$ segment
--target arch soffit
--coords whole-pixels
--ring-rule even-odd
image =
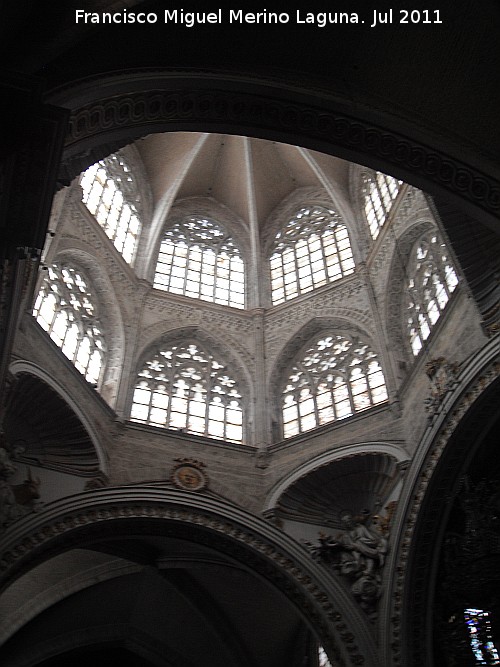
[[[372,454],[385,454],[393,459],[399,464],[407,463],[410,460],[407,452],[401,444],[386,442],[371,441],[341,446],[333,451],[327,451],[313,458],[292,471],[278,482],[270,491],[264,503],[264,511],[274,509],[279,502],[280,497],[285,493],[287,489],[300,479],[320,468],[341,460],[346,458],[368,456]]]
[[[355,116],[352,111],[353,102],[321,89],[302,89],[299,96],[296,89],[269,78],[235,74],[227,75],[219,71],[130,71],[112,76],[103,75],[55,90],[46,97],[49,102],[72,108],[60,179],[66,183],[92,163],[133,140],[150,133],[181,130],[223,132],[275,140],[294,145],[298,144],[388,173],[431,194],[445,194],[461,207],[497,230],[500,209],[500,182],[475,166],[477,156],[471,147],[468,162],[454,156],[463,155],[462,147],[450,145],[451,139],[444,139],[441,147],[438,132],[433,147],[418,140],[422,130],[415,121],[404,121],[385,110],[373,111],[373,107],[357,104]],[[108,98],[98,98],[98,90],[108,90]],[[497,173],[491,164],[491,173]]]
[[[339,666],[348,667],[361,664],[371,667],[378,667],[377,651],[365,618],[336,577],[315,562],[301,545],[268,522],[224,501],[191,493],[143,486],[104,489],[78,494],[53,503],[36,514],[32,514],[11,525],[3,535],[5,547],[0,560],[0,585],[4,587],[15,578],[54,555],[84,545],[89,536],[105,538],[111,528],[114,534],[134,532],[145,535],[167,530],[169,535],[200,543],[223,553],[265,579],[284,594],[318,635],[322,643]]]
[[[279,392],[280,385],[285,381],[286,374],[302,351],[304,351],[309,347],[316,336],[333,332],[350,336],[354,334],[358,335],[377,352],[376,346],[374,346],[374,337],[368,327],[368,322],[362,323],[347,313],[329,317],[314,317],[304,325],[298,327],[296,331],[291,333],[278,353],[276,361],[268,373],[275,392]]]
[[[100,469],[106,474],[108,473],[107,458],[106,452],[104,447],[101,443],[98,433],[94,426],[94,420],[88,417],[80,407],[80,403],[77,399],[72,397],[65,388],[60,385],[50,374],[31,362],[25,361],[15,361],[9,366],[9,371],[15,376],[25,373],[29,374],[38,378],[51,387],[68,405],[78,418],[83,425],[91,440],[97,455],[99,462]]]

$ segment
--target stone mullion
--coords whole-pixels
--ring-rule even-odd
[[[257,447],[259,453],[265,453],[270,442],[270,423],[269,419],[270,413],[269,407],[268,389],[266,379],[265,346],[265,335],[264,331],[265,317],[265,310],[261,308],[254,310],[253,317],[253,325],[255,358],[255,372],[254,379],[255,383],[254,396],[253,434],[247,434],[247,438]]]
[[[213,379],[211,370],[212,368],[212,361],[209,354],[208,356],[207,363],[207,367],[205,373],[204,382],[206,390],[205,411],[205,434],[209,435],[209,422],[210,418],[209,414],[209,410],[212,398],[212,393]]]
[[[323,239],[323,235],[326,233],[327,229],[323,229],[318,235],[320,240],[320,247],[323,260],[325,275],[326,284],[330,284],[330,278],[328,272],[328,259],[326,255],[325,250]],[[336,223],[331,229],[335,244],[336,244],[336,238],[335,233],[338,226]]]
[[[173,394],[173,390],[175,374],[175,364],[173,359],[171,362],[172,366],[168,368],[166,388],[166,392],[168,397],[167,408],[166,423],[166,427],[169,428],[170,426],[171,414],[171,410]]]
[[[358,271],[366,288],[371,311],[374,321],[374,325],[377,356],[384,377],[389,403],[398,403],[399,399],[397,395],[397,385],[396,381],[397,373],[395,366],[395,359],[389,348],[386,336],[384,335],[385,329],[380,312],[380,308],[377,302],[376,292],[372,283],[365,263],[358,265]]]

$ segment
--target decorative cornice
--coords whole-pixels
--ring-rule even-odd
[[[90,535],[106,535],[109,530],[127,530],[131,523],[142,532],[157,530],[161,522],[161,533],[198,542],[222,552],[247,566],[273,584],[304,614],[339,667],[355,665],[379,665],[372,639],[360,612],[356,609],[340,583],[311,561],[307,553],[300,545],[264,520],[202,494],[145,486],[102,489],[76,495],[53,503],[39,513],[18,521],[7,529],[2,538],[2,551],[0,557],[0,582],[4,587],[12,579],[51,555],[78,545]]]
[[[267,95],[259,92],[234,92],[234,81],[230,90],[206,88],[212,79],[205,80],[204,85],[180,76],[178,80],[170,78],[170,90],[159,89],[129,93],[101,100],[74,110],[71,116],[61,177],[63,181],[71,180],[93,161],[114,149],[148,133],[172,130],[192,130],[219,131],[223,128],[230,128],[237,133],[247,133],[289,141],[293,135],[317,150],[335,150],[341,157],[382,166],[409,180],[418,180],[417,185],[432,192],[439,190],[453,195],[496,219],[500,210],[500,182],[461,161],[394,131],[390,131],[375,124],[331,109],[332,101],[324,99],[324,106],[320,106],[306,93],[301,101],[289,91],[272,88]],[[89,144],[97,148],[89,152]],[[222,85],[214,80],[213,85]]]

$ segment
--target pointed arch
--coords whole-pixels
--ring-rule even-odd
[[[106,357],[106,343],[103,328],[100,320],[99,303],[96,291],[85,271],[80,270],[77,265],[61,258],[46,269],[33,309],[33,314],[39,324],[68,358],[82,374],[88,382],[98,385],[102,381]]]
[[[274,385],[274,394],[279,397],[279,418],[282,434],[286,438],[350,416],[386,401],[388,397],[384,374],[377,355],[372,347],[370,337],[358,327],[336,320],[315,319],[307,324],[300,333],[286,345],[276,367],[277,379]]]
[[[355,266],[349,232],[343,218],[335,209],[325,193],[319,201],[318,192],[311,193],[306,190],[299,201],[297,193],[287,199],[273,214],[273,218],[279,217],[280,221],[279,228],[274,224],[274,237],[267,242],[266,258],[269,263],[271,300],[273,305],[277,305],[354,273]]]
[[[153,282],[154,287],[168,292],[242,309],[245,305],[245,266],[244,257],[239,245],[224,224],[217,217],[193,211],[172,215],[166,223],[160,245]]]
[[[171,332],[150,346],[141,356],[136,373],[130,407],[130,420],[163,428],[177,429],[185,432],[238,443],[245,443],[245,416],[248,404],[248,393],[245,401],[246,383],[242,379],[236,364],[206,336],[193,327]]]
[[[141,230],[141,194],[134,176],[125,151],[121,150],[102,159],[87,168],[80,177],[80,185],[82,189],[82,201],[104,231],[117,250],[129,265],[133,263]]]

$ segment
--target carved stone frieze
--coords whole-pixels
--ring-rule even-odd
[[[66,141],[68,152],[63,168],[64,178],[73,177],[82,170],[82,158],[77,149],[93,136],[119,132],[121,137],[133,131],[136,136],[183,123],[198,123],[206,129],[221,123],[243,129],[259,127],[263,131],[279,131],[322,141],[360,156],[368,156],[410,171],[436,184],[446,191],[469,201],[492,216],[497,216],[500,209],[500,184],[494,179],[468,165],[417,142],[349,115],[315,105],[308,101],[300,102],[285,99],[286,91],[281,92],[282,100],[255,92],[236,92],[225,90],[197,90],[193,84],[190,90],[150,90],[112,97],[75,110],[71,116]]]

